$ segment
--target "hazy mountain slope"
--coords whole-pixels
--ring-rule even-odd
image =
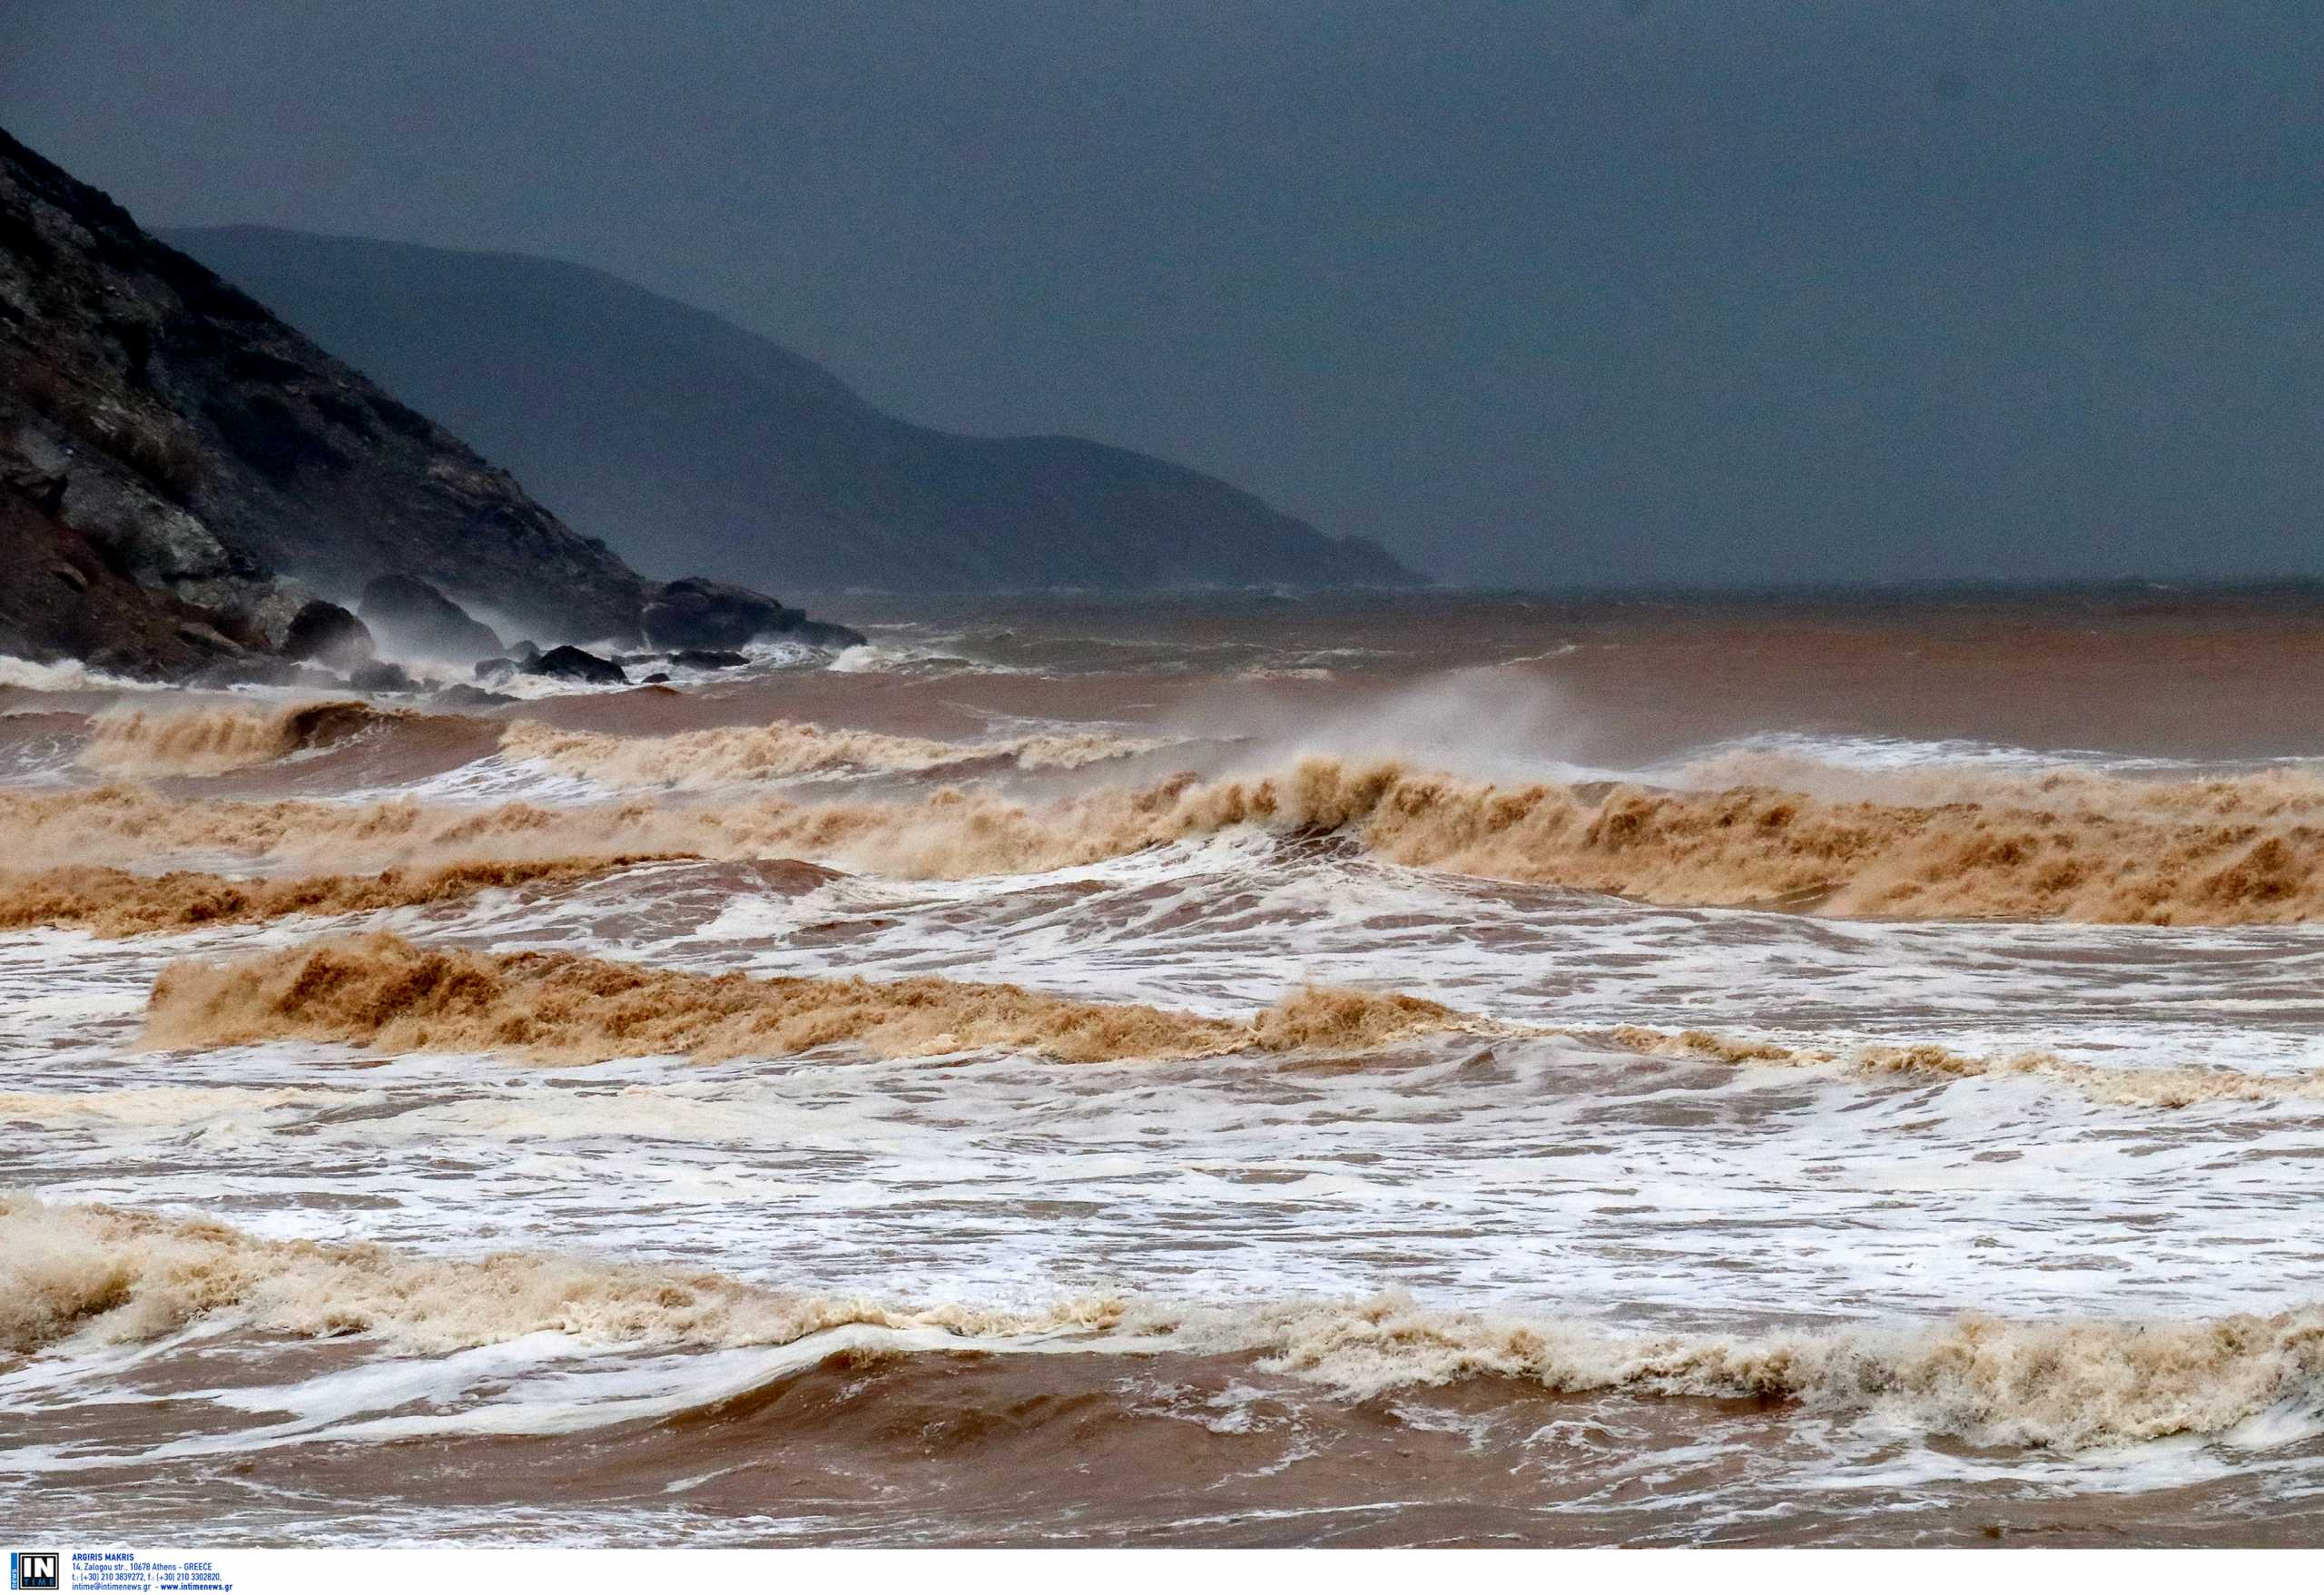
[[[1374,544],[1330,537],[1224,482],[1153,458],[1069,437],[974,438],[913,426],[881,414],[815,363],[712,317],[594,271],[549,261],[250,228],[173,231],[172,240],[295,320],[329,348],[504,461],[566,519],[637,560],[781,587],[979,588],[1055,586],[1136,586],[1210,583],[1400,584],[1415,579]]]
[[[300,597],[279,590],[278,576],[299,578],[329,596],[350,595],[374,575],[409,573],[547,635],[593,636],[634,631],[645,583],[615,555],[572,532],[452,434],[328,355],[249,296],[142,231],[121,206],[0,132],[0,477],[25,502],[11,511],[15,538],[35,540],[56,569],[93,558],[133,586],[159,596],[160,607],[116,631],[124,664],[168,672],[184,663],[138,640],[178,621],[183,604],[212,615],[235,645],[274,643]],[[84,618],[53,614],[56,602],[133,604],[120,584],[83,576],[10,623],[45,646],[85,651]]]

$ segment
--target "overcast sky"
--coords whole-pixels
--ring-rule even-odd
[[[0,123],[157,225],[252,222],[585,261],[719,313],[824,361],[871,399],[911,419],[965,430],[1079,432],[1212,469],[1333,531],[1366,533],[1448,578],[1566,584],[2324,573],[2324,6],[2303,0],[1540,0],[1524,5],[1337,0],[919,4],[719,0],[331,5],[303,0],[0,0]]]

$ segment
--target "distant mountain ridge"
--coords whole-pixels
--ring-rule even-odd
[[[784,589],[979,590],[1062,586],[1129,588],[1211,585],[1412,586],[1421,579],[1368,540],[1332,537],[1217,478],[1145,455],[1072,437],[969,438],[887,417],[816,362],[714,317],[596,271],[555,261],[247,227],[173,231],[169,241],[288,316],[334,353],[505,464],[566,521],[635,560]]]

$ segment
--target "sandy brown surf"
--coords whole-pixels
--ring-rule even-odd
[[[1784,1403],[1827,1414],[1877,1414],[1913,1429],[1988,1445],[2099,1450],[2178,1434],[2217,1435],[2283,1402],[2310,1407],[2324,1393],[2324,1308],[2309,1302],[2275,1313],[2198,1320],[2012,1322],[1969,1313],[1941,1320],[1710,1333],[1639,1332],[1581,1318],[1507,1316],[1431,1308],[1403,1295],[1193,1306],[1109,1294],[1001,1312],[959,1305],[909,1305],[787,1290],[712,1272],[525,1250],[448,1259],[380,1246],[262,1239],[225,1225],[97,1206],[54,1206],[0,1194],[0,1349],[26,1355],[73,1339],[96,1344],[149,1341],[209,1318],[302,1339],[366,1334],[391,1350],[440,1352],[556,1332],[591,1346],[674,1350],[786,1344],[833,1328],[932,1329],[970,1339],[1070,1333],[1121,1336],[1110,1350],[1252,1357],[1261,1372],[1292,1376],[1343,1403],[1363,1403],[1393,1392],[1506,1380],[1552,1393]]]
[[[312,875],[240,879],[206,871],[180,871],[148,876],[105,866],[76,865],[34,872],[0,871],[0,931],[37,927],[82,930],[107,938],[261,921],[293,915],[333,915],[458,902],[489,891],[566,885],[685,855],[645,854],[603,857],[504,861],[473,860],[428,868],[390,869],[375,875]]]
[[[2122,1107],[2179,1108],[2206,1103],[2324,1100],[2324,1071],[2277,1076],[2218,1067],[2114,1068],[2068,1059],[2052,1051],[2034,1050],[1997,1057],[1968,1055],[1930,1043],[1829,1048],[1800,1047],[1722,1036],[1699,1029],[1675,1031],[1625,1024],[1606,1031],[1558,1031],[1651,1057],[1709,1061],[1740,1068],[1811,1068],[1844,1073],[1869,1080],[1901,1079],[1952,1080],[2026,1078],[2073,1088],[2093,1101]]]
[[[2090,806],[2024,807],[2004,801],[1925,805],[1829,801],[1767,789],[1681,792],[1629,786],[1493,785],[1388,763],[1312,758],[1278,775],[1110,787],[1041,801],[948,787],[903,800],[797,802],[772,794],[739,802],[624,802],[582,806],[202,802],[118,784],[79,793],[0,793],[0,825],[61,861],[226,853],[258,859],[390,864],[680,852],[709,857],[800,856],[905,877],[949,878],[1070,867],[1246,826],[1288,837],[1340,837],[1388,862],[1610,893],[1679,907],[1794,904],[1839,917],[2055,919],[2103,923],[2269,924],[2324,919],[2324,830],[2280,777],[2110,785],[2135,789],[2114,813]]]
[[[107,1521],[155,1541],[222,1496],[252,1501],[231,1519],[204,1518],[218,1543],[301,1544],[355,1510],[371,1533],[392,1541],[637,1545],[640,1541],[753,1546],[1529,1547],[1610,1545],[1823,1546],[2311,1546],[2324,1531],[2324,1511],[2303,1498],[2256,1506],[2231,1481],[2111,1490],[2077,1499],[2008,1479],[1951,1483],[1822,1482],[1799,1445],[1793,1406],[1758,1399],[1564,1393],[1492,1376],[1344,1403],[1242,1355],[1157,1351],[1137,1356],[1009,1356],[966,1346],[901,1355],[854,1347],[676,1413],[564,1434],[438,1433],[379,1445],[310,1443],[119,1464],[100,1485]],[[206,1358],[179,1353],[146,1374],[161,1392],[360,1368],[366,1346],[356,1338],[280,1344],[228,1334]],[[71,1435],[119,1451],[185,1428],[184,1405],[158,1393],[154,1404],[90,1406],[73,1415]],[[44,1519],[86,1521],[97,1500],[78,1477],[31,1480],[20,1500]]]
[[[540,1060],[575,1062],[668,1054],[705,1061],[744,1056],[786,1056],[842,1045],[889,1058],[1003,1048],[1070,1063],[1214,1056],[1239,1050],[1360,1049],[1472,1022],[1440,1005],[1401,995],[1305,989],[1245,1020],[1212,1019],[1137,1004],[1075,1001],[1015,987],[923,978],[881,981],[848,978],[702,975],[554,952],[488,953],[423,947],[385,932],[297,947],[218,964],[191,960],[170,965],[156,980],[148,1005],[144,1044],[158,1048],[216,1047],[285,1039],[342,1042],[396,1051],[512,1050]]]
[[[843,773],[970,773],[986,770],[1068,770],[1149,752],[1157,743],[1101,730],[1059,731],[970,742],[947,741],[785,721],[753,726],[722,727],[658,735],[613,735],[561,729],[526,718],[511,723],[499,743],[501,753],[617,789],[707,788]]]
[[[888,1058],[995,1048],[1069,1063],[1194,1059],[1239,1052],[1317,1052],[1360,1058],[1430,1035],[1564,1038],[1647,1056],[1750,1068],[1811,1069],[1870,1080],[2026,1078],[2115,1106],[2170,1109],[2202,1104],[2324,1099],[2324,1074],[2273,1076],[2221,1068],[2106,1068],[2038,1050],[1987,1058],[1929,1044],[1814,1048],[1635,1025],[1596,1030],[1507,1024],[1402,993],[1304,988],[1246,1019],[1214,1019],[1139,1004],[1078,1001],[1009,986],[921,978],[902,980],[695,974],[560,953],[488,953],[426,947],[385,931],[306,944],[222,962],[191,960],[171,965],[155,982],[147,1008],[146,1045],[197,1049],[291,1039],[347,1043],[384,1050],[507,1051],[549,1062],[669,1055],[707,1061],[740,1057],[783,1057],[841,1045]]]
[[[236,1483],[290,1501],[394,1500],[441,1512],[445,1522],[492,1521],[496,1541],[530,1534],[567,1543],[583,1527],[527,1528],[529,1514],[562,1509],[626,1514],[738,1545],[1313,1547],[1786,1546],[2308,1546],[2324,1533],[2324,1510],[2296,1501],[2256,1513],[2225,1483],[2118,1491],[2079,1501],[2043,1495],[2008,1481],[1952,1488],[1873,1483],[1843,1490],[1787,1487],[1778,1460],[1797,1455],[1791,1406],[1756,1399],[1561,1393],[1495,1377],[1341,1404],[1239,1356],[1155,1352],[1126,1372],[1107,1357],[1019,1358],[963,1350],[899,1356],[854,1350],[675,1416],[576,1436],[428,1437],[393,1450],[305,1447],[235,1460]],[[156,1466],[149,1488],[175,1483]]]
[[[1149,751],[1157,743],[1101,729],[1062,729],[972,741],[954,741],[785,720],[648,734],[617,734],[557,726],[527,714],[508,721],[414,707],[385,707],[360,700],[330,700],[275,706],[196,700],[189,704],[123,705],[87,717],[53,716],[79,733],[78,766],[101,776],[152,781],[225,777],[362,743],[375,744],[360,773],[374,779],[393,770],[432,773],[493,752],[615,789],[703,788],[859,772],[916,773],[997,770],[1065,770]]]
[[[77,762],[92,771],[118,777],[213,776],[273,762],[310,750],[327,747],[401,722],[421,718],[416,712],[382,709],[360,699],[318,701],[271,709],[212,704],[160,708],[137,704],[108,710],[91,718]]]

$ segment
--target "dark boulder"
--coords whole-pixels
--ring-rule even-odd
[[[283,658],[295,662],[311,661],[330,669],[348,673],[373,660],[377,650],[371,632],[362,620],[340,606],[315,598],[301,606],[291,618],[279,652]]]
[[[527,674],[600,684],[626,684],[627,677],[621,665],[571,645],[562,645],[542,654],[537,661],[521,667]]]
[[[240,686],[291,687],[327,692],[344,690],[347,684],[343,675],[316,665],[268,656],[246,655],[221,660],[177,677],[183,684],[202,689],[228,689]]]
[[[780,637],[831,651],[859,645],[868,640],[850,627],[814,620],[767,596],[742,586],[688,576],[647,589],[640,613],[639,626],[648,645],[658,650],[733,652],[759,638]]]
[[[837,623],[803,618],[783,635],[817,648],[834,652],[868,644],[869,639],[862,634],[850,627]]]
[[[640,625],[648,645],[657,649],[739,649],[758,636],[780,633],[804,618],[801,612],[786,608],[778,600],[742,586],[689,576],[648,588],[640,613]]]
[[[497,707],[519,701],[507,694],[488,691],[466,683],[456,683],[439,688],[430,701],[439,706],[460,709]]]
[[[361,616],[392,653],[463,664],[503,653],[498,636],[426,582],[406,575],[377,577],[364,587],[359,607]]]
[[[175,635],[182,641],[204,653],[229,659],[241,659],[249,651],[243,645],[226,635],[216,625],[206,620],[191,619],[181,622],[175,628]]]
[[[495,657],[478,661],[472,669],[475,678],[481,681],[501,681],[515,674],[521,666],[518,661],[505,657]]]
[[[368,693],[407,693],[419,690],[419,684],[399,665],[390,662],[374,660],[348,673],[349,684],[357,691]]]
[[[687,648],[676,650],[668,655],[668,663],[673,665],[702,669],[726,669],[743,666],[750,663],[746,655],[731,650]]]

